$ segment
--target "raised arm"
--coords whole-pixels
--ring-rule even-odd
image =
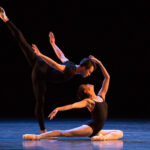
[[[101,69],[104,76],[104,80],[101,88],[99,92],[98,93],[99,97],[100,95],[105,101],[105,97],[109,87],[110,77],[106,69],[101,62],[102,61],[100,61],[93,56],[90,56],[90,59],[94,61],[94,62],[98,64]]]
[[[32,48],[34,49],[36,55],[38,56],[43,60],[51,67],[61,72],[63,72],[64,71],[66,66],[64,65],[59,64],[50,58],[44,55],[39,51],[38,47],[34,44],[32,44]]]
[[[60,48],[55,44],[55,38],[53,33],[51,32],[50,31],[49,36],[50,43],[54,51],[57,56],[61,61],[63,63],[67,61],[68,61],[68,57],[67,59],[64,54]]]
[[[78,102],[68,105],[60,107],[58,107],[51,112],[48,117],[50,118],[50,120],[54,118],[58,111],[64,111],[72,109],[77,109],[87,107],[88,103],[87,99],[85,99],[83,100],[79,102]]]

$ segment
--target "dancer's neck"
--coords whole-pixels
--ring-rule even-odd
[[[97,97],[98,96],[94,93],[88,98],[92,99],[96,99]]]
[[[82,75],[82,70],[83,70],[80,65],[76,65],[76,74],[78,74]]]

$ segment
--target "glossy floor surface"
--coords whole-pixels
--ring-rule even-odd
[[[105,125],[104,129],[118,129],[123,131],[124,132],[124,136],[121,140],[107,141],[91,141],[89,137],[81,138],[66,138],[62,137],[55,140],[48,140],[30,141],[26,141],[22,139],[22,135],[28,133],[39,133],[39,129],[38,125],[36,121],[31,119],[29,120],[23,120],[17,119],[19,120],[0,120],[0,150],[4,150],[15,149],[15,150],[22,149],[28,149],[32,150],[36,149],[43,150],[41,149],[58,150],[113,150],[146,150],[150,150],[150,120],[108,120]],[[46,126],[48,130],[63,129],[61,130],[77,127],[86,123],[86,119],[68,119],[60,120],[55,119],[52,121],[46,121]]]

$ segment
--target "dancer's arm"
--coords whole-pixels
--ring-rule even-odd
[[[60,48],[55,44],[55,38],[53,33],[51,32],[50,31],[49,36],[50,43],[54,51],[57,56],[61,61],[63,63],[67,61],[68,61],[68,57],[67,59],[64,54]]]
[[[98,64],[101,69],[104,76],[104,80],[101,88],[99,92],[98,93],[99,97],[100,95],[105,101],[105,97],[109,87],[110,77],[106,69],[103,65],[102,62],[97,59],[93,56],[90,56],[90,59],[94,61],[94,62]]]
[[[50,118],[50,120],[54,118],[58,111],[64,111],[72,109],[76,109],[79,108],[77,109],[87,107],[88,103],[88,101],[89,100],[85,99],[83,100],[79,102],[78,102],[68,105],[60,107],[58,107],[51,112],[48,117]]]
[[[59,71],[63,72],[64,71],[66,66],[64,65],[59,64],[50,58],[44,55],[39,51],[38,47],[34,44],[32,44],[32,47],[35,51],[36,55],[40,57],[42,59],[51,67]]]

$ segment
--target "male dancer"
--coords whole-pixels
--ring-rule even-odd
[[[12,35],[17,41],[20,48],[24,54],[29,64],[32,68],[32,81],[34,94],[36,99],[35,112],[41,131],[41,133],[43,133],[47,131],[44,124],[44,111],[45,95],[47,88],[46,82],[61,83],[71,79],[73,76],[79,74],[85,77],[89,76],[94,70],[96,67],[95,63],[90,59],[89,58],[85,58],[81,61],[79,65],[77,65],[67,59],[63,53],[57,46],[55,43],[55,38],[52,32],[49,36],[50,38],[50,42],[56,54],[60,60],[61,60],[62,64],[60,64],[50,58],[47,57],[40,53],[37,53],[37,48],[34,44],[32,49],[32,47],[26,40],[24,36],[20,30],[12,23],[6,15],[4,9],[0,7],[0,17],[4,22],[10,31]],[[36,55],[39,54],[41,55]]]

